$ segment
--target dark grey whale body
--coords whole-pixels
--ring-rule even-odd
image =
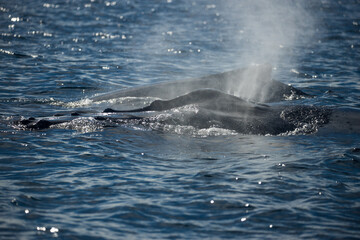
[[[211,89],[203,89],[193,91],[189,93],[170,100],[155,100],[150,105],[143,108],[123,111],[119,111],[111,109],[105,109],[104,112],[113,113],[124,113],[154,111],[164,111],[192,104],[196,104],[199,113],[177,124],[190,124],[198,128],[208,128],[214,125],[223,128],[233,130],[240,133],[249,134],[259,134],[264,135],[266,134],[277,135],[282,133],[294,131],[300,124],[298,115],[302,117],[301,124],[311,123],[316,117],[319,126],[329,122],[330,109],[312,107],[308,106],[290,106],[286,107],[280,106],[272,106],[246,101],[238,97],[223,93],[223,92]]]
[[[198,129],[217,127],[231,130],[245,134],[275,135],[293,133],[307,134],[316,132],[319,128],[328,124],[334,126],[334,119],[339,122],[339,114],[333,114],[333,110],[323,107],[290,105],[286,104],[269,106],[263,103],[283,101],[287,96],[294,95],[298,98],[309,96],[300,90],[277,81],[268,79],[269,71],[267,67],[256,67],[248,69],[242,69],[195,79],[149,85],[116,91],[91,98],[94,101],[105,101],[109,99],[125,97],[155,97],[159,99],[152,102],[146,107],[127,110],[105,109],[103,113],[81,113],[77,112],[60,116],[38,119],[31,118],[19,121],[18,125],[25,129],[41,130],[56,125],[69,122],[82,116],[93,116],[97,121],[105,123],[105,126],[112,126],[116,124],[126,124],[130,122],[145,125],[155,122],[164,125],[168,124],[184,126],[192,126]],[[180,118],[168,118],[164,119],[156,117],[158,113],[180,108],[191,105],[196,106],[196,113],[186,114]],[[248,90],[246,78],[250,72],[252,77],[251,94],[243,91]],[[358,126],[359,114],[354,114],[350,124]],[[240,97],[232,94],[242,95]]]

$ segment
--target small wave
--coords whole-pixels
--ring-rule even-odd
[[[303,99],[307,98],[305,96],[297,93],[296,92],[291,90],[291,94],[289,95],[284,94],[284,96],[283,94],[284,100],[289,101]]]
[[[56,105],[60,102],[58,101],[51,97],[52,98],[35,98],[37,99],[29,98],[16,98],[0,99],[0,103],[26,103],[33,104],[31,103],[44,104]]]
[[[52,105],[61,106],[68,108],[86,107],[90,106],[93,102],[92,100],[88,99],[81,99],[81,100],[70,102],[65,102],[59,101],[52,103]]]
[[[235,131],[227,129],[225,129],[217,127],[212,127],[208,128],[198,129],[196,127],[184,125],[174,125],[157,123],[153,123],[149,125],[151,129],[168,133],[172,133],[180,135],[186,135],[194,137],[202,137],[219,136],[236,135],[239,134]]]
[[[236,131],[223,128],[217,126],[213,126],[205,128],[199,128],[192,126],[186,124],[188,118],[198,113],[199,110],[196,104],[192,104],[172,109],[163,113],[157,115],[151,118],[149,125],[150,129],[168,133],[172,133],[180,135],[186,135],[196,137],[224,136],[225,135],[235,135],[239,134]]]
[[[1,36],[3,38],[7,38],[7,39],[11,38],[22,39],[26,39],[25,37],[19,34],[7,33],[1,33],[0,37]]]
[[[103,129],[104,125],[102,122],[95,120],[95,118],[91,117],[81,117],[71,120],[73,121],[53,125],[49,128],[59,128],[64,129],[75,130],[81,133],[86,133],[98,131],[102,129]]]
[[[296,76],[298,78],[305,78],[310,79],[315,77],[310,74],[305,73],[301,72],[299,72],[299,71],[295,69],[291,69],[290,72]]]
[[[28,54],[17,53],[12,51],[1,49],[0,48],[0,53],[10,55],[10,56],[21,57],[28,58],[26,57],[33,58],[37,58],[40,56],[38,55],[32,54],[26,55]]]

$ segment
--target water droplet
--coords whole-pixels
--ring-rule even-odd
[[[51,227],[50,231],[51,233],[55,233],[59,232],[59,229],[55,227]]]
[[[11,20],[13,22],[19,22],[20,20],[20,18],[18,17],[12,17]]]
[[[12,204],[17,205],[18,205],[18,203],[16,199],[17,198],[13,198],[11,201]]]
[[[40,231],[46,231],[46,227],[37,227],[37,230]]]

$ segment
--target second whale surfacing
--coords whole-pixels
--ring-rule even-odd
[[[82,117],[93,117],[97,122],[101,122],[105,126],[112,126],[124,124],[135,124],[149,126],[155,126],[157,130],[165,129],[168,125],[189,126],[198,129],[208,129],[214,127],[230,130],[244,134],[268,135],[295,134],[311,134],[326,125],[338,126],[333,122],[338,120],[342,115],[334,114],[334,110],[325,107],[305,106],[286,104],[277,104],[267,105],[273,102],[280,102],[289,98],[296,99],[310,96],[305,93],[293,87],[271,79],[271,68],[267,66],[255,66],[251,67],[194,79],[168,82],[119,90],[91,98],[92,102],[106,101],[113,99],[131,97],[136,98],[151,97],[156,99],[146,106],[133,109],[120,110],[108,108],[101,113],[90,113],[78,112],[68,115],[37,119],[33,118],[21,120],[18,124],[26,129],[34,129],[39,130],[58,126],[62,124],[71,122]],[[359,114],[351,114],[352,119],[348,125],[357,131],[359,127],[357,122]]]
[[[287,85],[275,80],[271,79],[271,75],[272,69],[270,65],[258,65],[239,69],[222,73],[214,74],[198,78],[164,82],[154,84],[122,89],[96,96],[90,99],[94,101],[100,101],[124,97],[153,97],[163,99],[172,99],[199,89],[211,89],[220,91],[224,93],[240,97],[243,99],[261,103],[281,101],[294,94],[301,96],[306,96],[307,94],[291,86]]]

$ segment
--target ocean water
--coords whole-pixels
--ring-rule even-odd
[[[246,135],[223,129],[190,129],[185,126],[174,126],[160,130],[134,125],[115,126],[106,128],[97,125],[90,116],[67,127],[33,131],[18,129],[13,123],[15,119],[51,116],[57,112],[82,110],[101,111],[108,103],[94,104],[87,101],[90,97],[117,89],[202,76],[256,64],[272,64],[274,78],[316,97],[296,100],[296,104],[316,105],[360,111],[360,1],[307,0],[303,1],[227,1],[153,0],[149,1],[57,0],[42,1],[0,0],[0,239],[242,239],[360,239],[360,135],[353,131],[275,136]]]

